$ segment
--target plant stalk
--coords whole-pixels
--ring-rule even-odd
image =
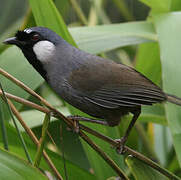
[[[34,165],[35,167],[39,167],[39,166],[43,152],[44,147],[45,145],[45,141],[47,133],[48,127],[50,120],[50,114],[45,114],[45,116],[42,128],[42,135],[39,141],[38,146],[37,152],[35,156],[35,160]]]

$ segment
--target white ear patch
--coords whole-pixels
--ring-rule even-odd
[[[45,62],[45,63],[51,60],[51,58],[54,54],[55,49],[55,45],[49,41],[45,40],[44,41],[40,41],[36,43],[33,47],[33,50],[38,60],[42,61],[40,62]]]

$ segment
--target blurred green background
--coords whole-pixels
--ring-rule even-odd
[[[0,0],[0,41],[12,36],[18,29],[22,29],[33,26],[45,26],[55,31],[70,43],[90,53],[99,55],[130,66],[134,67],[162,88],[165,92],[181,97],[181,85],[180,81],[181,67],[180,57],[181,37],[181,0],[128,0],[57,0],[53,1],[49,0]],[[181,177],[181,172],[180,168],[181,162],[181,107],[166,103],[160,105],[158,104],[151,107],[143,107],[142,113],[129,138],[127,145],[133,149],[143,154],[179,177]],[[46,149],[50,157],[62,176],[68,175],[68,179],[116,179],[117,174],[105,163],[103,159],[74,133],[68,130],[65,124],[61,121],[52,118],[49,128],[49,132],[55,143],[55,145],[49,137],[46,141]],[[11,74],[34,90],[65,115],[73,114],[77,115],[88,116],[62,101],[62,99],[54,93],[35,70],[28,63],[18,48],[14,47],[8,47],[0,43],[0,67]],[[88,136],[105,151],[117,164],[126,174],[131,179],[145,180],[156,179],[167,179],[167,178],[136,159],[132,157],[122,156],[118,155],[112,147],[104,142],[90,135]],[[6,104],[1,100],[0,119],[4,120],[8,138],[9,151],[26,160],[23,149],[11,120]],[[37,136],[39,138],[41,134],[42,123],[44,118],[44,114],[26,106],[13,102],[24,120]],[[130,121],[131,115],[124,117],[119,126],[113,128],[87,123],[83,124],[104,134],[114,139],[120,138],[123,134]],[[5,91],[39,104],[39,102],[35,99],[1,75],[0,80]],[[31,158],[35,159],[36,148],[24,131],[20,124],[19,127],[27,145]],[[53,177],[52,171],[43,159],[40,165],[41,169],[51,172]],[[12,175],[9,179],[15,176],[13,173],[3,169],[5,173],[0,176],[2,180],[7,174]],[[3,133],[0,134],[0,152],[4,146]],[[9,158],[9,152],[6,157],[3,152],[1,157]],[[11,168],[16,168],[16,161],[12,160],[15,164]],[[23,174],[26,174],[26,167],[21,167],[24,169]],[[60,136],[60,128],[63,127],[63,131]],[[10,164],[6,164],[6,168],[10,168]],[[4,167],[3,160],[0,166]],[[64,165],[65,163],[67,171],[65,171]]]

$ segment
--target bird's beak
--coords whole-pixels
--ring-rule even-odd
[[[9,38],[3,41],[4,44],[8,44],[17,45],[17,46],[21,44],[21,43],[16,37],[13,37]]]

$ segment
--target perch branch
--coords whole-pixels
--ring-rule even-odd
[[[29,128],[23,120],[20,114],[16,108],[10,100],[8,100],[8,102],[11,108],[13,113],[19,121],[22,126],[25,130],[26,132],[32,140],[34,143],[35,144],[38,146],[39,142],[32,130]],[[61,176],[56,168],[49,157],[45,150],[43,151],[43,155],[48,164],[56,176],[59,180],[63,180],[62,176]]]
[[[0,67],[0,74],[1,74],[10,80],[30,94],[40,100],[41,103],[51,110],[51,112],[60,118],[65,121],[65,122],[69,127],[74,128],[74,122],[71,120],[67,118],[62,114],[58,111],[52,106],[44,99],[36,93],[31,89],[8,73],[2,69]],[[119,176],[124,177],[126,177],[125,176],[122,171],[117,165],[117,167],[111,163],[112,161],[107,155],[107,159],[109,159],[109,161],[105,159],[113,169],[117,172]],[[93,149],[96,150],[98,154],[102,155],[102,158],[106,157],[101,153],[104,152],[97,146],[98,147]],[[80,129],[79,134],[81,134],[84,138],[84,134]],[[89,145],[93,142],[87,137],[86,139],[89,140]],[[92,144],[92,148],[96,145]],[[119,170],[119,174],[118,172]]]
[[[9,79],[29,93],[40,100],[42,104],[43,104],[48,108],[41,107],[43,106],[38,107],[38,105],[36,105],[37,109],[43,112],[47,112],[48,110],[46,109],[49,108],[50,109],[49,112],[54,112],[54,116],[58,117],[64,120],[67,124],[69,126],[72,128],[74,127],[74,122],[64,116],[58,111],[52,107],[49,103],[36,93],[21,82],[6,72],[0,68],[0,74],[1,74]],[[91,141],[81,130],[83,130],[101,139],[115,147],[118,147],[118,142],[114,141],[114,140],[95,131],[85,126],[80,124],[80,129],[79,133],[82,138],[90,145],[91,143],[91,147],[95,150],[96,150],[98,154],[101,154],[101,155],[104,159],[104,154],[103,155],[102,152],[104,153],[100,148]],[[161,167],[157,164],[148,158],[141,154],[137,152],[126,146],[124,147],[125,151],[129,154],[142,161],[149,166],[153,168],[163,174],[169,178],[176,180],[179,180],[179,178],[175,175],[172,173]],[[113,164],[109,163],[113,160],[107,160],[105,159],[108,164],[120,175],[121,173],[123,178],[125,176],[120,169],[116,167]],[[22,99],[15,98],[15,96],[9,94],[12,99],[21,101]],[[26,105],[34,106],[34,102],[33,104],[29,103],[26,99]],[[24,100],[21,102],[25,102]],[[7,96],[8,98],[8,93]],[[119,169],[119,174],[118,172]]]

